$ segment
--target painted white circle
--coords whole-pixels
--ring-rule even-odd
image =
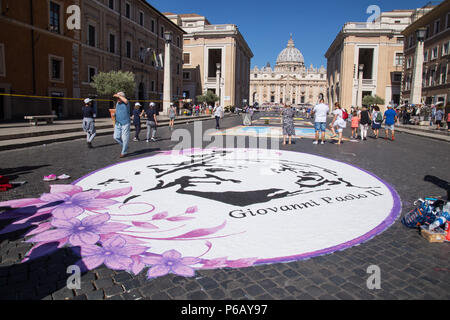
[[[128,224],[130,228],[119,233],[140,241],[150,248],[152,253],[159,254],[175,249],[184,256],[199,257],[209,260],[224,258],[231,260],[255,258],[258,264],[296,260],[341,250],[368,240],[389,227],[401,212],[400,200],[396,192],[387,184],[372,174],[350,165],[314,155],[292,152],[263,150],[225,149],[221,150],[191,150],[183,153],[175,152],[165,152],[149,157],[122,163],[97,171],[79,180],[75,184],[86,190],[93,189],[108,191],[132,186],[132,193],[118,199],[122,204],[107,209],[112,221]]]

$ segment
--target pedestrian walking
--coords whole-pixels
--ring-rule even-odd
[[[295,130],[294,121],[295,111],[291,106],[286,104],[282,110],[281,113],[282,119],[283,141],[283,145],[286,145],[286,139],[288,136],[289,140],[289,145],[293,144],[292,143],[292,136],[295,136]]]
[[[366,141],[367,139],[367,137],[369,126],[371,122],[371,116],[366,106],[363,106],[363,107],[359,115],[361,141]]]
[[[435,105],[431,105],[431,111],[430,122],[430,126],[433,126],[435,122],[436,118],[437,109]]]
[[[87,144],[88,148],[93,148],[92,143],[92,142],[96,135],[95,120],[95,111],[92,105],[93,100],[89,98],[88,98],[84,100],[84,105],[82,109],[83,121],[82,126],[87,136]]]
[[[148,107],[142,113],[142,115],[146,114],[145,115],[147,119],[147,130],[146,141],[147,143],[151,141],[155,142],[156,140],[157,124],[157,112],[155,103],[151,102]]]
[[[133,124],[135,128],[135,136],[133,140],[136,141],[140,141],[139,136],[141,129],[141,122],[140,118],[141,114],[141,108],[142,106],[138,101],[135,105],[132,116],[133,120]]]
[[[356,111],[352,111],[354,112],[351,115],[351,127],[352,131],[351,138],[356,139],[357,139],[357,133],[360,126],[360,119]]]
[[[442,120],[443,121],[445,115],[443,110],[441,109],[443,108],[438,108],[436,111],[435,115],[436,129],[436,130],[440,130],[443,126]]]
[[[173,130],[174,128],[174,123],[176,116],[176,109],[173,103],[170,104],[169,113],[169,126],[170,130]]]
[[[120,92],[116,94],[115,93],[114,98],[116,98],[115,126],[114,134],[114,138],[122,147],[120,158],[126,157],[128,151],[128,147],[130,134],[131,120],[129,102],[125,95],[126,94],[122,92]]]
[[[392,141],[395,141],[395,124],[398,118],[397,119],[397,114],[390,104],[387,106],[388,110],[384,112],[385,127],[385,131],[386,139],[389,139],[389,131],[391,131],[391,135]]]
[[[334,117],[332,122],[330,126],[333,132],[333,134],[332,138],[334,138],[338,136],[338,143],[336,144],[340,145],[342,143],[342,139],[343,129],[345,129],[347,125],[345,120],[343,118],[343,111],[339,103],[337,101],[335,104],[335,109],[333,112]],[[338,135],[336,135],[337,131]]]
[[[315,130],[315,141],[312,143],[316,145],[319,144],[319,137],[321,134],[321,144],[323,145],[325,142],[326,127],[327,117],[330,110],[328,105],[325,104],[323,99],[321,99],[318,105],[316,105],[312,111],[313,116],[314,114]]]
[[[219,130],[220,130],[220,119],[223,118],[223,107],[218,103],[217,103],[213,111],[215,119],[216,119],[216,129]]]
[[[379,137],[379,131],[381,128],[381,127],[383,120],[383,115],[380,111],[379,107],[378,106],[374,106],[374,110],[372,114],[372,129],[374,133],[376,139],[380,138]]]

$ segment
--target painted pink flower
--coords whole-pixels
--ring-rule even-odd
[[[117,236],[104,242],[102,248],[101,246],[91,245],[83,246],[81,249],[82,260],[81,261],[88,270],[92,270],[103,264],[104,264],[109,268],[115,270],[130,270],[134,260],[130,257],[142,254],[148,249],[147,247],[132,245],[128,245],[125,239],[120,236]]]
[[[98,198],[102,192],[93,190],[93,191],[80,192],[73,195],[72,196],[66,193],[56,193],[44,194],[40,199],[45,202],[50,203],[54,203],[61,202],[52,211],[53,216],[58,219],[64,219],[66,220],[74,218],[84,213],[85,210],[103,210],[112,205],[118,203],[117,201],[109,199]]]
[[[70,243],[75,246],[95,245],[100,239],[100,235],[121,231],[129,227],[127,225],[113,222],[109,223],[110,218],[109,214],[102,214],[98,215],[87,217],[80,221],[79,219],[73,218],[68,220],[62,219],[53,219],[51,225],[57,229],[46,231],[39,234],[30,239],[29,242],[53,242],[68,237]]]
[[[197,264],[201,261],[199,258],[190,257],[186,257],[182,258],[182,256],[178,251],[174,250],[166,251],[162,256],[148,257],[142,257],[142,261],[147,264],[152,266],[149,270],[147,274],[149,279],[164,276],[170,273],[176,274],[180,276],[189,277],[193,277],[195,274],[195,270],[189,266]]]

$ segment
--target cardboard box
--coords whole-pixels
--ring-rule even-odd
[[[428,230],[428,226],[422,226],[421,229],[421,235],[431,243],[444,243],[446,238],[446,233],[440,228],[436,229],[436,231],[432,231]]]

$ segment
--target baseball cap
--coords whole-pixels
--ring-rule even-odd
[[[142,106],[138,101],[136,104],[135,102],[135,106],[140,106],[138,107]]]
[[[155,105],[155,103],[151,102],[150,105],[152,107],[156,106]]]
[[[84,101],[85,104],[88,104],[93,101],[92,99],[88,98],[87,97]]]

